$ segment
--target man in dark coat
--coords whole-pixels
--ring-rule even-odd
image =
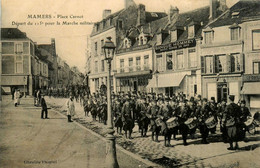
[[[190,114],[190,110],[188,106],[187,105],[187,99],[181,99],[180,101],[180,105],[177,110],[180,112],[178,112],[179,114],[179,122],[180,126],[179,126],[181,134],[182,134],[183,143],[186,147],[188,145],[187,140],[187,135],[189,130],[188,126],[183,123],[189,118]]]
[[[15,87],[13,87],[11,88],[12,100],[14,100]]]
[[[206,98],[203,98],[201,107],[199,104],[197,107],[197,113],[198,113],[197,115],[199,119],[199,126],[200,132],[202,136],[202,143],[204,144],[208,144],[207,138],[209,133],[209,130],[205,123],[208,118],[209,118],[210,114],[209,114],[211,109],[210,108],[208,105],[207,100]]]
[[[234,95],[230,95],[228,101],[229,99],[229,104],[227,106],[225,110],[224,117],[223,116],[224,123],[226,127],[229,140],[230,146],[230,147],[226,149],[230,150],[235,150],[239,148],[238,145],[237,129],[237,125],[239,121],[239,117],[240,109],[238,105],[234,103],[235,96]],[[233,147],[233,142],[235,142],[235,147]]]
[[[246,131],[247,129],[245,124],[244,124],[247,120],[250,116],[251,118],[251,114],[248,108],[245,106],[246,104],[245,100],[242,100],[240,104],[240,108],[241,112],[239,116],[238,131],[238,138],[239,140],[243,140],[246,141]]]
[[[41,119],[43,119],[44,118],[44,114],[45,112],[45,119],[49,119],[48,116],[47,106],[46,102],[44,98],[44,94],[42,94],[41,99],[41,105],[42,109],[41,114]]]
[[[132,139],[131,135],[132,133],[132,129],[134,128],[133,109],[131,106],[129,99],[128,95],[127,97],[126,95],[126,100],[124,104],[123,103],[122,112],[122,116],[123,128],[125,132],[125,136],[127,139],[127,132],[128,134],[128,138],[131,139]]]
[[[158,117],[159,111],[159,107],[156,103],[156,100],[154,99],[153,98],[152,103],[148,108],[148,113],[151,117],[150,118],[150,122],[152,133],[152,141],[159,142],[158,139],[159,133],[160,131],[160,127],[156,125],[156,122],[155,121]],[[155,137],[157,139],[154,139],[154,135]]]

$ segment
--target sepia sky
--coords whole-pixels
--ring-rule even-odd
[[[111,9],[113,13],[124,8],[124,0],[2,0],[2,27],[7,28],[11,27],[16,28],[17,26],[12,24],[12,22],[32,22],[36,23],[41,21],[45,23],[46,22],[66,21],[93,22],[100,21],[102,18],[102,13],[104,9]],[[81,72],[84,72],[85,60],[85,54],[87,45],[86,40],[92,29],[92,25],[46,25],[48,26],[42,25],[21,25],[17,27],[22,31],[26,32],[28,37],[39,44],[50,44],[51,38],[56,38],[56,44],[57,54],[71,66],[77,66]],[[181,13],[201,7],[209,5],[209,0],[134,0],[136,4],[143,3],[146,7],[146,11],[155,12],[168,12],[170,5],[177,6]],[[27,15],[38,15],[36,14],[52,15],[52,19],[29,19]],[[83,16],[83,18],[71,19],[57,18],[58,15],[66,16],[70,17],[70,15],[77,16]],[[227,0],[227,4],[229,7],[239,0]],[[57,17],[53,18],[53,16]]]

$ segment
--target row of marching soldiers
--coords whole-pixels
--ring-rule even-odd
[[[234,103],[234,96],[230,94],[227,104],[225,100],[216,104],[214,97],[212,97],[209,101],[205,98],[202,99],[199,94],[196,98],[192,97],[187,101],[185,94],[179,94],[170,98],[152,94],[112,94],[112,113],[114,120],[114,125],[116,128],[118,134],[122,134],[123,129],[126,138],[132,139],[132,133],[135,126],[135,122],[137,122],[139,127],[139,131],[142,137],[146,137],[149,125],[152,133],[152,140],[158,142],[159,135],[164,135],[164,145],[168,147],[171,146],[170,142],[172,138],[176,140],[176,136],[179,132],[182,136],[184,146],[188,145],[187,140],[189,134],[191,138],[195,138],[196,129],[199,129],[202,137],[201,143],[208,144],[208,140],[209,132],[215,135],[218,122],[220,122],[220,129],[222,133],[223,142],[229,142],[230,144],[229,150],[238,149],[238,140],[244,140],[246,131],[250,131],[255,126],[259,123],[259,116],[252,118],[250,113],[247,107],[245,107],[245,101],[241,101],[239,106]],[[106,125],[107,115],[107,102],[106,97],[94,94],[95,95],[85,97],[83,105],[86,116],[88,116],[90,111],[94,121],[98,118],[99,122],[104,122]],[[236,146],[232,146],[234,142]]]

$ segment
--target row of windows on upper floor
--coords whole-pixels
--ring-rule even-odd
[[[2,74],[28,74],[31,67],[28,55],[15,55],[17,56],[11,55],[13,56],[2,56]],[[33,73],[38,74],[47,75],[48,73],[48,65],[45,63],[37,61],[35,61],[34,64],[34,68],[35,72]]]
[[[256,29],[258,30],[252,30],[252,50],[259,50],[260,48],[260,29]],[[230,39],[231,41],[235,41],[240,40],[241,36],[241,27],[237,26],[233,27],[230,28]],[[214,31],[212,30],[206,30],[208,31],[204,31],[204,44],[212,44],[214,40]],[[136,40],[138,40],[138,45],[146,45],[150,37],[142,33]],[[124,49],[125,48],[130,48],[132,45],[133,41],[127,38],[125,38],[123,42]],[[176,30],[171,32],[171,41],[176,41],[178,38],[178,31],[180,30]],[[162,40],[162,34],[158,34],[157,37],[157,44],[161,44]],[[103,52],[102,47],[104,44],[104,40],[102,39],[100,43],[100,53],[102,56]],[[95,42],[95,56],[97,56],[98,52],[98,42]],[[194,29],[190,28],[192,29],[189,29],[189,34],[193,34],[194,36]],[[188,37],[191,38],[192,36]]]
[[[2,42],[2,54],[29,54],[34,55],[34,46],[29,42]]]
[[[259,50],[260,48],[260,29],[254,29],[256,30],[252,30],[252,50]],[[241,27],[237,26],[233,27],[230,27],[230,40],[232,41],[236,41],[241,39]],[[204,31],[204,44],[212,44],[214,40],[214,37],[215,35],[213,30],[206,30],[208,31]]]

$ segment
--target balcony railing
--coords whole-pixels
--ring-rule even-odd
[[[145,71],[149,71],[150,69],[151,68],[147,65],[142,65],[144,66],[137,66],[125,67],[119,68],[117,69],[117,73],[123,73],[132,72]]]

